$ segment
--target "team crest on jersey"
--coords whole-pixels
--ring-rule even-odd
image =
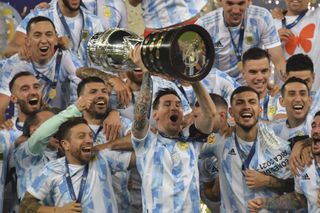
[[[188,149],[189,144],[186,142],[178,142],[177,145],[178,146],[180,150],[184,151]]]
[[[210,134],[207,138],[207,143],[210,144],[214,144],[216,139],[215,136],[216,135]]]
[[[85,29],[83,29],[82,32],[82,40],[87,40],[89,37],[89,31]]]
[[[275,106],[268,106],[268,116],[274,116],[276,112],[276,110]]]
[[[230,155],[236,155],[236,153],[233,147],[228,153]]]

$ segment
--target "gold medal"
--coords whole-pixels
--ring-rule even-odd
[[[246,43],[249,45],[253,44],[254,38],[253,39],[253,34],[252,33],[248,33],[248,35],[246,37]]]
[[[275,106],[269,106],[268,109],[268,115],[269,117],[273,117],[276,113],[276,109]]]
[[[207,137],[207,143],[210,144],[214,144],[215,142],[215,135],[211,134]]]
[[[48,95],[49,99],[51,99],[51,100],[55,98],[57,94],[57,92],[55,88],[51,88]]]
[[[242,61],[239,61],[237,64],[237,66],[240,72],[242,71],[243,67]]]
[[[178,142],[177,144],[180,149],[180,150],[185,151],[188,149],[188,143],[186,142]]]

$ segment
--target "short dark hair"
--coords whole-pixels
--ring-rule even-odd
[[[265,50],[258,47],[254,47],[249,49],[242,55],[242,59],[243,65],[246,61],[251,60],[257,60],[265,58],[267,58],[270,63],[270,57],[269,53]]]
[[[310,70],[310,72],[314,73],[314,67],[313,63],[311,59],[308,55],[303,54],[299,53],[301,54],[297,54],[293,55],[289,58],[288,59],[286,65],[286,73],[297,71],[308,70]]]
[[[9,89],[11,93],[13,88],[13,87],[16,80],[21,77],[28,76],[34,76],[35,78],[34,74],[30,73],[32,72],[25,71],[21,71],[23,72],[20,72],[15,75],[14,76],[9,83]]]
[[[70,129],[80,124],[84,124],[88,125],[87,121],[82,117],[75,117],[68,119],[68,120],[61,124],[56,134],[55,133],[55,138],[60,142],[65,139],[68,139],[70,135]]]
[[[158,108],[159,102],[160,102],[160,98],[163,96],[172,94],[173,95],[177,96],[180,101],[181,101],[181,99],[178,94],[174,89],[169,88],[165,88],[160,90],[156,93],[155,98],[153,102],[152,107],[153,110]]]
[[[284,97],[285,91],[286,84],[287,85],[291,83],[300,83],[305,85],[307,89],[308,93],[309,96],[310,94],[310,90],[305,80],[304,80],[300,78],[295,77],[291,77],[285,81],[281,88],[281,93],[282,97]]]
[[[221,96],[215,93],[211,93],[209,94],[211,99],[215,105],[216,107],[220,107],[225,109],[227,110],[228,108],[228,104],[225,99]],[[198,100],[195,104],[196,107],[200,106],[199,105]]]
[[[42,16],[37,16],[32,18],[31,18],[28,23],[26,29],[27,34],[29,33],[31,29],[31,25],[34,23],[43,22],[50,22],[53,27],[55,32],[56,32],[56,29],[54,24],[52,20],[46,17]]]
[[[317,111],[314,116],[314,120],[317,116],[320,116],[320,111]]]
[[[90,76],[92,77],[88,77],[83,79],[82,80],[78,85],[77,90],[77,95],[79,96],[81,95],[86,84],[95,82],[96,83],[101,83],[105,84],[104,80],[101,79],[101,78],[94,76]]]
[[[30,137],[31,136],[30,127],[34,125],[37,125],[39,121],[38,118],[38,114],[42,112],[52,112],[53,114],[57,114],[57,110],[55,109],[47,108],[44,108],[37,110],[30,113],[27,117],[24,123],[23,127],[23,131],[22,135],[28,137]]]
[[[245,92],[252,92],[256,94],[258,98],[258,100],[260,100],[260,96],[258,92],[252,88],[247,86],[240,86],[234,90],[231,95],[230,99],[230,103],[232,106],[232,102],[233,100],[235,95],[238,94]]]

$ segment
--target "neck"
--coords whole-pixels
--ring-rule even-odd
[[[49,59],[45,59],[41,60],[42,59],[37,59],[36,57],[32,55],[31,58],[32,61],[40,65],[44,65],[48,63]]]
[[[157,129],[164,134],[169,137],[176,138],[174,137],[179,137],[179,133],[181,132],[173,131],[166,131],[160,128]]]
[[[288,10],[286,15],[289,16],[295,16],[299,15],[303,12],[309,8],[305,8],[299,11],[296,11]]]
[[[129,79],[128,78],[127,82],[132,92],[133,91],[140,91],[141,85],[140,83],[140,85],[134,82]]]
[[[85,111],[84,110],[83,116],[90,126],[91,125],[99,125],[103,124],[103,120],[102,118],[100,119],[95,118],[87,112]]]
[[[78,15],[80,11],[81,10],[73,11],[69,10],[64,4],[62,0],[59,0],[58,3],[58,5],[60,9],[62,14],[67,17],[74,17]]]
[[[27,117],[27,115],[22,112],[21,111],[18,115],[18,121],[21,122],[25,122],[25,121]]]
[[[245,131],[244,129],[237,125],[236,126],[236,133],[238,137],[245,141],[251,142],[255,140],[257,135],[257,125],[256,125],[249,130],[250,131]]]
[[[264,91],[259,94],[261,99],[262,99],[266,98],[267,93],[267,89],[264,90]]]
[[[305,118],[304,116],[304,119],[295,119],[288,117],[288,118],[287,120],[290,128],[294,128],[300,125],[304,122]]]
[[[68,162],[68,164],[77,165],[85,165],[85,163],[80,161],[75,158],[68,152],[66,152],[65,156]]]

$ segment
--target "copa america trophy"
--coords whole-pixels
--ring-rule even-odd
[[[210,71],[214,61],[214,47],[209,33],[203,28],[197,25],[185,25],[187,26],[178,27],[152,33],[144,39],[141,38],[136,34],[125,29],[115,28],[110,29],[104,32],[97,33],[89,39],[88,46],[88,54],[92,62],[108,70],[116,72],[134,70],[136,66],[129,57],[130,52],[137,44],[141,44],[141,59],[146,68],[150,71],[166,74],[176,78],[188,81],[198,81],[204,78]]]

